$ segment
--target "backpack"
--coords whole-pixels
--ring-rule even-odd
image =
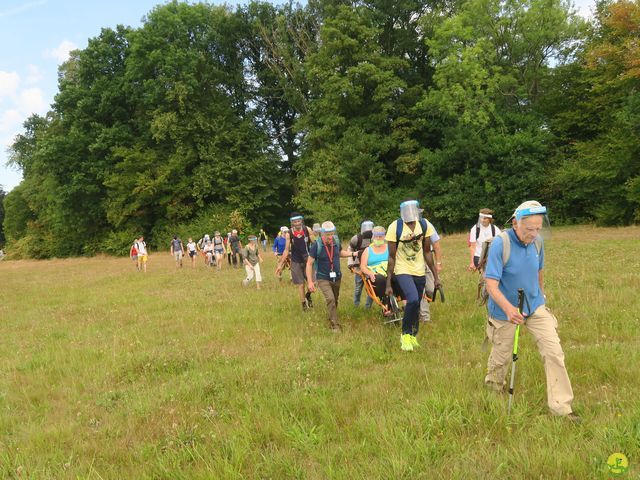
[[[310,240],[309,229],[303,223],[303,233],[305,244],[305,246],[307,254],[309,253],[309,246]],[[288,232],[290,243],[290,251],[292,250],[293,244],[293,229]]]
[[[489,250],[494,239],[498,237],[503,240],[502,257],[503,266],[506,265],[510,257],[511,249],[510,239],[507,231],[503,231],[495,237],[484,241],[478,266],[478,270],[480,274],[480,279],[478,285],[477,300],[482,307],[488,300],[489,293],[486,289],[486,281],[484,275],[484,268],[487,262]],[[542,241],[540,237],[536,237],[534,244],[538,255],[540,255],[542,248]]]
[[[406,243],[421,239],[427,231],[428,228],[426,219],[422,218],[418,219],[422,229],[422,233],[414,237],[410,240],[401,240],[400,237],[401,237],[404,224],[403,220],[400,218],[396,221],[397,225],[396,226],[396,243],[400,242],[402,243]]]
[[[480,226],[478,225],[476,225],[475,234],[476,242],[478,241],[480,232]],[[491,228],[491,234],[492,238],[496,236],[495,226],[492,222],[492,224],[490,224]]]
[[[316,257],[314,261],[315,267],[317,271],[318,264],[318,261],[322,252],[326,252],[321,238],[319,238],[315,240],[316,246]],[[334,247],[340,248],[340,241],[338,235],[333,235]]]
[[[356,236],[356,242],[355,246],[352,244],[350,245],[351,247],[357,255],[355,260],[359,263],[362,254],[366,247],[362,247],[363,240],[367,239],[372,240],[373,230],[362,233],[358,233]]]

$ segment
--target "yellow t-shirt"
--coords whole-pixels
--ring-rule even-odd
[[[424,259],[423,249],[422,247],[424,236],[428,237],[432,235],[435,230],[431,224],[427,221],[427,231],[420,239],[408,242],[398,242],[396,252],[394,274],[406,274],[418,276],[424,276],[426,267]],[[403,224],[402,233],[400,237],[401,240],[408,240],[422,233],[422,227],[417,220],[413,233],[406,224]],[[386,240],[389,242],[396,242],[396,237],[397,219],[387,228]]]

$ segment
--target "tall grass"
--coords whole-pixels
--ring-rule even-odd
[[[423,348],[409,355],[399,350],[399,329],[382,325],[378,312],[352,306],[353,281],[349,272],[344,277],[339,310],[344,333],[330,332],[321,295],[316,294],[313,312],[302,314],[294,288],[273,278],[274,258],[266,254],[264,289],[241,288],[242,270],[211,271],[200,264],[177,271],[167,251],[150,255],[148,274],[137,273],[129,260],[105,257],[44,261],[0,262],[0,478],[15,478],[318,479],[486,479],[574,479],[607,478],[606,458],[613,452],[624,452],[632,462],[628,478],[638,478],[640,437],[640,273],[640,228],[602,229],[578,227],[555,230],[547,249],[547,301],[557,315],[577,409],[585,421],[579,426],[547,414],[543,364],[529,335],[523,337],[513,412],[506,416],[506,399],[485,390],[482,385],[488,352],[482,350],[486,313],[474,304],[477,277],[464,271],[468,261],[465,236],[444,237],[446,304],[432,304],[434,323],[423,326],[419,337]]]

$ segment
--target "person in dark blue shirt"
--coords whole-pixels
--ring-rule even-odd
[[[306,269],[309,290],[313,292],[316,288],[316,283],[325,298],[330,326],[333,331],[339,331],[341,326],[338,320],[337,310],[342,273],[341,274],[340,257],[352,257],[352,253],[342,249],[334,224],[326,220],[321,227],[321,238],[311,244]],[[316,282],[313,281],[313,273],[314,263],[316,267]]]

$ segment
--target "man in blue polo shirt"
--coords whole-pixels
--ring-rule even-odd
[[[546,208],[535,201],[523,202],[516,210],[512,218],[512,228],[498,235],[493,241],[489,250],[485,276],[487,290],[489,294],[487,336],[493,346],[488,362],[485,384],[491,389],[502,392],[505,387],[505,380],[511,359],[516,325],[525,325],[534,338],[543,360],[546,375],[548,406],[553,414],[566,417],[573,421],[581,420],[572,411],[573,392],[564,361],[564,355],[557,332],[557,319],[545,305],[543,274],[544,258],[544,247],[540,232],[546,219]],[[518,310],[518,289],[523,289],[525,298],[522,314]]]

